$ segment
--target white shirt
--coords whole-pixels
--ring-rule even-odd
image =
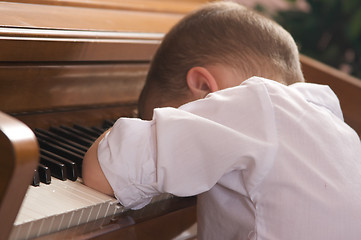
[[[183,105],[179,109],[169,108],[155,109],[152,121],[122,118],[118,120],[111,131],[105,137],[98,147],[98,156],[102,169],[121,204],[133,208],[140,208],[147,204],[153,196],[165,192],[180,196],[198,195],[198,239],[261,239],[288,240],[293,239],[318,240],[361,239],[361,146],[359,137],[349,126],[344,123],[338,99],[329,87],[307,83],[298,83],[288,86],[256,76],[245,81],[239,86],[209,94],[206,98]]]

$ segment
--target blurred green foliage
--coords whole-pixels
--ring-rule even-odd
[[[343,70],[361,79],[361,0],[306,0],[310,7],[308,11],[303,11],[292,8],[286,11],[279,11],[273,18],[290,32],[299,46],[302,54],[306,55],[332,66]],[[294,2],[294,0],[286,0],[290,2]]]

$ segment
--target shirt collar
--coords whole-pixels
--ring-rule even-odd
[[[289,86],[297,90],[303,95],[306,100],[313,103],[314,104],[324,107],[328,109],[335,115],[342,120],[343,120],[343,116],[339,100],[336,95],[329,86],[311,83],[302,83],[298,82]]]

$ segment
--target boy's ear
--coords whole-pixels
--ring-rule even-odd
[[[187,76],[187,83],[190,90],[195,99],[203,98],[209,93],[214,92],[219,90],[218,85],[214,77],[206,68],[202,67],[193,67],[188,71]]]

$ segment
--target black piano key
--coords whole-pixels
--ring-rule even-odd
[[[79,155],[84,156],[85,152],[72,146],[67,143],[62,142],[57,140],[57,139],[50,137],[38,131],[34,131],[39,140],[40,139],[44,140],[48,142],[56,145],[63,148],[75,153]]]
[[[40,129],[35,130],[41,149],[41,162],[45,165],[39,164],[37,175],[39,175],[40,181],[49,184],[51,180],[51,176],[64,180],[67,178],[74,181],[80,176],[81,177],[82,160],[85,153],[95,140],[108,129],[114,125],[115,121],[109,120],[105,120],[101,129],[95,126],[91,127],[87,127],[79,125],[75,125],[72,127],[63,126],[57,127],[51,127],[49,131]]]
[[[75,134],[64,129],[56,127],[52,127],[51,126],[50,131],[63,137],[66,138],[70,139],[72,141],[77,142],[77,143],[82,145],[88,148],[92,145],[93,141],[82,137]]]
[[[87,152],[88,148],[73,141],[71,141],[71,140],[55,134],[46,130],[40,129],[35,129],[35,133],[40,133],[45,135],[51,138],[56,139],[56,140],[67,144],[76,148],[77,149],[81,150],[83,153]]]
[[[40,184],[39,174],[36,168],[34,171],[32,182],[31,184],[34,186],[39,186]]]
[[[48,151],[63,157],[67,159],[72,161],[81,163],[83,158],[83,156],[70,151],[47,141],[42,139],[38,139],[38,140],[40,147],[41,148]]]
[[[81,161],[75,162],[58,155],[57,155],[52,152],[46,151],[48,150],[41,149],[40,152],[43,155],[48,157],[49,158],[62,163],[64,164],[67,170],[67,177],[69,180],[76,181],[81,171]]]
[[[97,138],[103,133],[100,133],[97,131],[91,128],[75,124],[74,127],[76,129],[96,138]]]
[[[41,182],[46,184],[50,184],[51,182],[51,172],[49,168],[50,167],[48,167],[44,165],[39,163],[38,168],[39,175],[40,181]]]
[[[103,129],[95,126],[92,126],[91,129],[95,131],[99,134],[99,136],[105,132],[106,130],[107,129]]]
[[[67,173],[65,165],[62,163],[54,160],[46,156],[42,155],[40,155],[40,163],[50,168],[51,174],[53,176],[61,180],[66,180],[67,178]]]
[[[83,138],[91,140],[93,143],[97,138],[93,136],[92,136],[89,134],[83,132],[77,129],[65,126],[60,126],[60,128],[61,128],[79,136],[83,137]]]
[[[111,120],[104,120],[102,128],[103,127],[105,129],[109,129],[110,128],[114,125],[115,121]]]

